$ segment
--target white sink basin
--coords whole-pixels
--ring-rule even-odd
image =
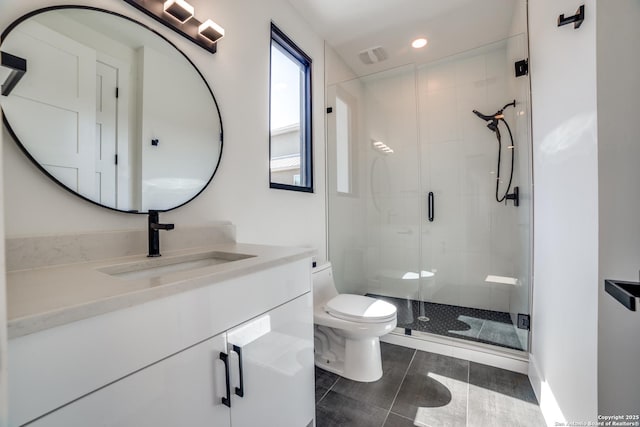
[[[97,271],[125,280],[133,280],[160,276],[165,274],[188,270],[192,270],[236,261],[254,257],[254,255],[235,253],[214,251],[212,252],[200,253],[180,256],[155,258],[137,262],[115,265],[100,269]]]

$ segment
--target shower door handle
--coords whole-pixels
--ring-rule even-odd
[[[427,205],[428,209],[428,221],[433,222],[434,220],[435,207],[434,204],[434,193],[429,191],[428,196],[428,201]]]

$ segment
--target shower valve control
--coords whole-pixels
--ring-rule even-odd
[[[528,330],[530,329],[530,315],[526,314],[518,313],[517,317],[518,327],[518,328]]]
[[[515,76],[518,77],[528,75],[528,59],[524,59],[519,61],[515,62]]]
[[[513,193],[507,194],[505,196],[505,206],[509,200],[513,200],[514,206],[517,207],[519,206],[519,187],[517,186],[513,188]]]

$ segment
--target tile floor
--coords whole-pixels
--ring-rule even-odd
[[[546,426],[527,376],[464,360],[389,344],[381,343],[383,370],[383,378],[373,383],[353,382],[316,367],[316,427],[380,426],[391,427],[427,426],[432,427],[467,427],[475,426],[498,427],[531,427]]]
[[[515,325],[513,324],[510,313],[427,302],[420,303],[419,301],[369,294],[367,295],[388,301],[396,306],[397,310],[398,327],[472,341],[485,343],[518,350],[524,350]],[[418,319],[421,314],[429,318],[429,321],[425,322]]]

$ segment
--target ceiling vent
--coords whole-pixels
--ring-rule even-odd
[[[365,64],[369,65],[383,61],[389,58],[387,54],[381,46],[369,48],[362,51],[358,54],[359,59]]]

